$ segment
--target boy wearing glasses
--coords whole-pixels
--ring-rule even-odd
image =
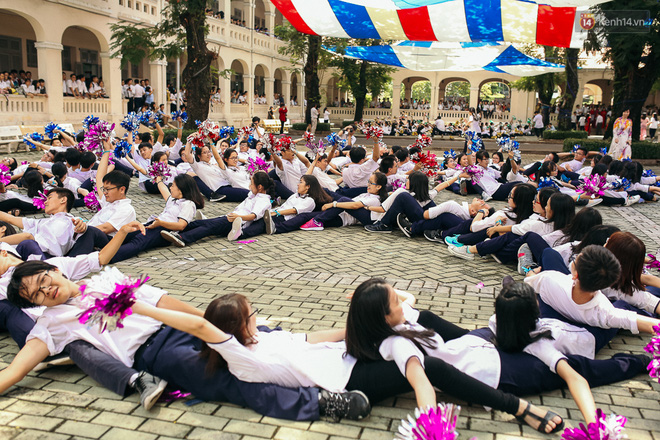
[[[36,254],[43,258],[60,257],[66,254],[72,247],[74,243],[74,227],[72,223],[73,216],[69,213],[73,205],[75,197],[69,189],[56,187],[48,191],[44,212],[50,217],[43,219],[17,217],[0,211],[0,220],[22,229],[23,233],[16,234],[5,237],[1,241],[14,245],[18,245],[18,252],[26,257],[32,254]]]
[[[130,177],[121,171],[116,171],[107,172],[109,156],[112,149],[110,143],[106,141],[104,145],[104,152],[97,171],[96,190],[101,209],[86,223],[81,218],[72,218],[76,234],[80,234],[77,238],[75,244],[69,252],[68,256],[76,256],[90,253],[96,248],[103,248],[123,225],[136,220],[136,214],[130,200],[126,196],[130,182]]]

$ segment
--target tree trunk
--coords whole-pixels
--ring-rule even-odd
[[[307,106],[305,112],[305,124],[311,124],[311,109],[313,105],[320,106],[321,101],[320,88],[320,82],[318,74],[318,62],[321,43],[321,37],[318,36],[308,35],[307,38],[308,43],[307,58],[304,68],[305,78],[305,97],[307,101]]]
[[[579,53],[579,49],[567,49],[565,56],[565,66],[566,78],[565,91],[562,98],[558,120],[559,130],[566,131],[571,130],[571,118],[575,101],[577,97],[579,87],[577,62]]]
[[[352,91],[354,95],[355,101],[355,110],[354,121],[361,121],[363,117],[364,104],[365,102],[367,91],[367,80],[366,75],[367,65],[367,61],[362,61],[360,68],[357,89]]]
[[[207,119],[209,111],[211,80],[211,73],[210,67],[217,54],[207,49],[205,38],[206,16],[203,9],[199,11],[189,12],[181,15],[181,22],[186,31],[187,45],[187,63],[182,72],[182,78],[186,91],[186,109],[189,117],[185,127],[189,129],[195,129],[195,120],[203,121]]]

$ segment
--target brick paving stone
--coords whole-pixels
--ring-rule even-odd
[[[284,235],[260,236],[256,243],[237,245],[222,238],[207,239],[182,249],[167,247],[152,250],[117,265],[125,274],[149,273],[154,285],[168,290],[173,296],[203,310],[213,298],[224,293],[244,293],[262,312],[257,323],[301,332],[343,326],[348,309],[347,294],[371,276],[382,276],[397,287],[409,290],[417,296],[419,309],[428,309],[469,329],[484,327],[493,311],[493,302],[503,276],[512,274],[517,281],[522,279],[511,265],[499,265],[491,259],[461,260],[450,255],[443,244],[430,243],[423,238],[406,239],[397,231],[391,234],[371,234],[358,227],[329,229],[321,233],[299,231]],[[125,398],[106,390],[75,367],[63,367],[30,375],[0,399],[0,438],[34,439],[39,438],[66,439],[88,437],[106,440],[167,440],[175,438],[232,440],[248,440],[260,438],[330,438],[392,439],[399,423],[416,405],[411,393],[374,404],[371,417],[359,422],[345,420],[340,423],[285,421],[262,416],[251,410],[218,402],[209,402],[188,406],[182,401],[157,405],[151,413],[143,411],[135,394]],[[644,375],[631,380],[594,389],[597,404],[604,409],[628,416],[629,438],[660,440],[659,410],[660,385]],[[458,424],[461,438],[477,437],[481,440],[532,438],[553,438],[516,423],[510,415],[459,402],[463,407]],[[659,204],[648,203],[624,208],[597,207],[605,222],[635,233],[653,253],[660,247],[657,216]],[[560,390],[527,397],[530,401],[555,410],[574,426],[581,422],[581,416],[568,392]],[[647,337],[622,332],[597,355],[601,358],[620,352],[642,353]],[[133,178],[129,195],[141,220],[163,209],[162,199],[140,193]],[[7,367],[18,350],[8,334],[0,334],[0,368]],[[230,212],[236,203],[208,203],[204,209],[207,218]],[[435,199],[436,203],[458,198],[451,193],[441,192]],[[36,153],[15,154],[18,160],[34,157]],[[75,209],[74,214],[90,219],[90,213]],[[506,205],[502,202],[492,202],[496,210]],[[440,392],[439,401],[453,401]],[[526,155],[525,160],[536,160],[542,156]],[[85,432],[84,425],[95,428]],[[481,281],[486,287],[476,288]]]

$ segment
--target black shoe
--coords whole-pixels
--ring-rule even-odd
[[[41,362],[31,370],[35,372],[44,370],[56,366],[73,365],[74,363],[71,359],[67,353],[63,352],[53,356],[49,356]]]
[[[467,196],[467,180],[462,180],[460,184],[460,195],[465,196]]]
[[[339,422],[342,418],[346,418],[350,420],[360,420],[366,417],[370,414],[371,408],[369,401],[365,394],[360,391],[350,391],[342,393],[334,393],[321,389],[319,397],[319,405],[320,415],[329,417],[335,422]]]
[[[440,243],[444,243],[444,239],[442,238],[441,231],[439,230],[425,230],[423,234],[424,236],[428,241]]]
[[[412,234],[411,230],[412,224],[405,215],[404,213],[399,213],[397,216],[397,224],[399,228],[403,233],[406,237],[411,238]]]
[[[160,234],[161,234],[161,237],[174,244],[175,246],[180,247],[185,247],[185,243],[178,232],[174,231],[162,230]]]
[[[364,229],[369,232],[391,233],[393,231],[392,227],[389,226],[380,222],[376,222],[373,224],[364,226]]]
[[[226,195],[220,194],[216,192],[213,192],[209,198],[209,201],[212,202],[217,202],[221,201],[226,198]]]
[[[134,384],[134,388],[140,393],[140,400],[141,404],[145,410],[150,410],[156,402],[167,386],[167,381],[154,376],[146,372],[141,371]]]

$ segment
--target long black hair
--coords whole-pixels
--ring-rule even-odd
[[[596,226],[602,225],[602,217],[599,211],[591,207],[585,207],[576,214],[575,215],[570,223],[561,230],[564,236],[558,244],[569,243],[582,240],[589,230]]]
[[[420,202],[425,202],[430,200],[429,189],[429,181],[427,175],[420,171],[414,171],[408,176],[409,186],[409,192],[414,193],[413,197]]]
[[[349,308],[346,324],[346,352],[359,360],[383,360],[379,350],[380,344],[387,338],[391,336],[401,336],[412,341],[422,350],[426,347],[436,348],[435,342],[431,338],[435,333],[428,330],[420,332],[409,330],[395,330],[386,322],[386,316],[391,313],[389,296],[390,288],[384,279],[373,278],[362,283],[358,286],[353,294]]]
[[[43,177],[41,173],[37,170],[30,167],[23,175],[23,185],[27,190],[27,196],[31,198],[36,197],[39,193],[39,192],[44,190],[43,181]]]
[[[515,207],[505,214],[509,219],[513,220],[517,223],[520,223],[530,217],[533,213],[533,205],[537,192],[533,185],[529,184],[519,184],[512,188],[513,193],[512,197]]]
[[[66,166],[63,162],[56,162],[52,165],[51,172],[56,180],[57,186],[62,187],[64,186],[64,177],[68,174],[68,170]]]
[[[603,163],[597,163],[592,169],[590,176],[592,176],[597,175],[602,176],[608,173],[608,166]]]
[[[5,231],[4,236],[5,237],[16,234],[17,233],[15,227],[12,225],[6,222],[2,221],[0,221],[0,227],[5,227]]]
[[[195,181],[190,175],[186,174],[181,174],[174,177],[174,182],[182,194],[182,198],[194,202],[197,209],[203,209],[205,204],[204,199]]]
[[[548,202],[552,212],[552,217],[546,221],[553,222],[553,229],[556,230],[565,228],[573,219],[575,215],[575,201],[569,195],[558,192],[551,196]]]
[[[598,225],[591,228],[584,236],[580,243],[572,248],[572,253],[575,255],[579,254],[586,247],[592,245],[604,246],[611,235],[621,230],[617,227],[612,225]]]
[[[609,165],[608,170],[608,174],[614,176],[619,176],[621,172],[622,172],[624,167],[624,163],[622,161],[618,160],[613,160]]]
[[[495,302],[495,312],[497,323],[497,333],[494,341],[499,348],[506,352],[519,352],[531,343],[542,338],[553,339],[549,330],[533,337],[529,333],[535,330],[540,313],[535,291],[531,286],[525,283],[512,283],[503,287]]]
[[[380,189],[378,193],[381,203],[385,201],[388,197],[387,184],[387,178],[385,174],[376,170],[373,174],[375,176],[376,184],[380,186]]]
[[[306,174],[301,177],[304,181],[309,187],[307,192],[308,196],[312,198],[315,202],[317,208],[320,208],[323,204],[330,203],[333,201],[332,197],[322,188],[317,178],[310,174]]]
[[[270,196],[273,202],[277,197],[275,186],[273,179],[264,171],[257,171],[252,177],[255,187],[263,186],[264,192]]]
[[[550,177],[552,172],[556,170],[558,167],[556,163],[552,161],[544,161],[535,176],[536,182],[539,182],[541,178]]]

